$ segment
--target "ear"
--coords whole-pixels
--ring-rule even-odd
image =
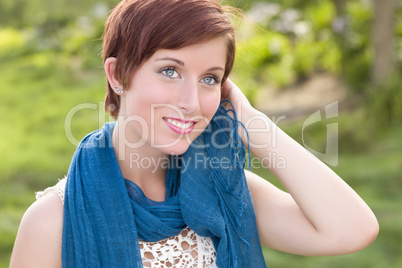
[[[115,74],[117,59],[114,57],[109,57],[111,58],[107,58],[104,65],[105,72],[110,86],[116,93],[117,89],[121,88],[122,86],[119,82],[116,77],[116,72]]]

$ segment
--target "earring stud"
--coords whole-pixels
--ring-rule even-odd
[[[122,94],[123,93],[123,89],[119,88],[117,91],[117,94]]]

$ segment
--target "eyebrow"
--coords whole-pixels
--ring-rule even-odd
[[[165,57],[163,58],[159,58],[154,61],[158,61],[164,60],[169,61],[173,61],[182,66],[184,66],[185,65],[183,61],[173,58],[169,57]]]
[[[185,63],[182,61],[174,58],[168,57],[162,57],[164,58],[159,58],[154,61],[171,61],[175,62],[180,65],[183,66],[185,66]],[[224,72],[225,70],[221,67],[213,67],[207,70],[210,71],[220,70]]]

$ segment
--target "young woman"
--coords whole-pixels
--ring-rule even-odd
[[[74,155],[67,178],[40,194],[40,198],[28,209],[22,220],[11,260],[12,267],[266,267],[260,244],[290,253],[315,256],[345,254],[357,251],[369,245],[377,236],[378,224],[374,215],[361,198],[331,170],[273,124],[268,117],[253,108],[237,86],[227,79],[233,65],[235,49],[234,31],[227,14],[216,0],[125,0],[118,4],[111,14],[106,25],[103,50],[104,64],[108,83],[105,107],[116,120],[84,138]],[[282,182],[288,193],[282,191],[250,171],[244,171],[245,153],[243,144]],[[268,155],[273,153],[285,160],[285,166],[277,167],[269,165]]]

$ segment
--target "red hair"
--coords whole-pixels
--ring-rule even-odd
[[[112,11],[107,21],[103,38],[103,61],[110,57],[117,58],[115,71],[116,78],[125,90],[129,88],[132,75],[136,68],[160,49],[177,49],[209,40],[224,35],[227,39],[227,59],[222,83],[226,80],[233,66],[235,54],[235,48],[234,29],[228,17],[230,13],[226,13],[225,8],[220,5],[219,0],[123,0]],[[105,101],[105,110],[110,112],[111,116],[116,118],[119,112],[120,104],[120,96],[116,94],[107,82],[107,91]]]

